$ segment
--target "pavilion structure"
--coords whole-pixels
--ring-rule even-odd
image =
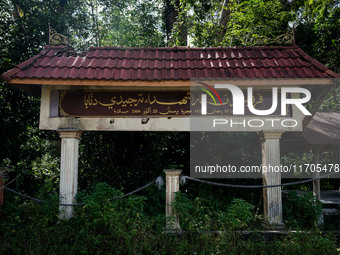
[[[314,161],[315,165],[320,163],[320,152],[335,152],[338,156],[338,163],[340,163],[340,112],[317,112],[301,135],[303,139],[308,145],[313,154]],[[320,186],[320,180],[313,182],[313,193],[319,200],[321,199]],[[315,173],[315,176],[318,177],[320,173]],[[340,196],[338,199],[340,200]]]
[[[190,131],[190,100],[186,103],[182,100],[190,94],[190,79],[208,79],[221,80],[244,89],[250,86],[259,91],[285,87],[306,87],[311,91],[314,102],[310,112],[314,114],[331,87],[340,76],[305,53],[296,45],[286,46],[230,48],[217,47],[213,48],[170,47],[162,48],[136,48],[92,47],[84,52],[77,52],[71,47],[63,45],[46,45],[39,54],[16,66],[1,76],[8,85],[17,87],[41,97],[40,118],[39,128],[43,130],[55,130],[59,132],[61,140],[60,193],[63,203],[73,203],[77,190],[78,166],[78,154],[79,140],[83,131]],[[262,138],[262,152],[263,164],[280,165],[280,139],[283,132],[301,132],[310,119],[306,117],[293,105],[290,113],[292,118],[298,120],[298,125],[293,127],[273,128],[266,126],[252,130],[240,128],[232,131],[252,131],[260,133]],[[282,224],[282,208],[281,187],[264,189],[264,212],[271,224]],[[263,184],[281,184],[280,173],[268,173],[263,175]],[[63,217],[68,218],[72,216],[72,206],[63,210]],[[166,102],[182,102],[174,106]],[[291,98],[299,98],[293,92]],[[278,116],[279,121],[285,116]],[[257,115],[258,119],[265,118]]]
[[[294,133],[290,133],[285,136],[281,144],[281,149],[282,153],[297,152],[302,153],[300,152],[311,153],[313,156],[312,164],[316,165],[319,164],[323,165],[322,162],[322,152],[329,152],[334,153],[338,164],[340,163],[340,111],[335,111],[333,112],[316,112],[306,128],[302,132]],[[339,207],[340,203],[340,185],[338,190],[320,190],[320,184],[323,180],[321,179],[313,181],[313,195],[325,205],[328,207],[335,207],[333,208],[323,208],[323,215],[339,215],[340,213]],[[316,171],[311,177],[319,177],[321,173]],[[307,193],[304,191],[296,191],[299,195]],[[323,176],[327,173],[321,171]],[[282,191],[287,195],[288,191]],[[323,221],[322,216],[319,221]]]

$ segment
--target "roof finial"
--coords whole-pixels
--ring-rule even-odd
[[[57,33],[57,31],[53,28],[52,28],[49,23],[49,44],[52,45],[56,45],[60,44],[67,45],[68,43],[68,38],[65,36],[61,34]]]
[[[273,39],[267,38],[262,38],[258,39],[256,45],[260,46],[261,45],[295,45],[295,31],[294,27],[292,30],[290,30],[285,34],[279,36]]]

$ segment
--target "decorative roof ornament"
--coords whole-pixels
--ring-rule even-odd
[[[289,31],[285,34],[281,35],[276,38],[272,39],[268,38],[262,38],[258,39],[256,44],[257,46],[264,45],[295,45],[295,34],[294,27],[293,29]]]
[[[65,36],[61,34],[57,33],[57,31],[49,25],[49,44],[52,45],[58,45],[62,44],[64,45],[68,45],[68,38]]]

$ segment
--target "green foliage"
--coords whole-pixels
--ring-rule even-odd
[[[233,198],[229,206],[225,205],[223,210],[214,206],[211,200],[198,197],[194,199],[189,198],[184,192],[177,192],[173,205],[180,218],[180,224],[182,229],[187,230],[203,230],[207,231],[216,230],[230,230],[228,229],[237,230],[244,229],[248,227],[253,227],[252,223],[254,222],[254,216],[253,212],[254,206],[242,199]]]
[[[193,199],[189,198],[186,194],[181,192],[177,192],[175,198],[173,205],[175,210],[178,214],[180,218],[180,224],[182,229],[187,230],[214,230],[220,228],[224,229],[223,223],[217,221],[218,217],[218,212],[214,211],[213,208],[209,207],[204,204],[207,202],[200,198]]]
[[[85,189],[90,185],[99,181],[106,181],[111,183],[118,187],[123,187],[128,191],[141,186],[160,175],[169,165],[177,165],[179,168],[187,170],[189,162],[188,145],[189,134],[176,132],[113,132],[85,132],[80,147],[80,160],[79,164],[80,172],[80,187]]]
[[[334,1],[314,1],[315,4],[305,7],[301,14],[301,20],[297,21],[296,36],[297,43],[306,53],[320,61],[322,63],[330,67],[334,72],[339,72],[340,62],[340,58],[338,53],[340,49],[340,35],[338,30],[340,23],[339,17],[340,11],[340,6]]]
[[[58,158],[53,157],[50,153],[46,153],[32,162],[31,168],[33,173],[33,175],[35,178],[34,182],[37,184],[38,183],[43,183],[44,185],[42,186],[43,190],[43,193],[52,193],[56,192],[56,187],[58,187],[59,183],[59,165],[60,163]]]
[[[80,0],[70,1],[37,1],[33,0],[15,1],[1,0],[0,5],[0,73],[38,53],[47,42],[48,22],[59,32],[68,36],[71,44],[77,48],[86,48],[91,45],[124,46],[164,46],[166,41],[164,30],[165,18],[164,14],[165,3],[159,0],[137,1]],[[188,34],[191,44],[195,46],[218,46],[253,45],[257,37],[274,37],[287,31],[291,20],[296,26],[297,43],[308,53],[335,69],[339,66],[338,19],[339,7],[332,1],[266,1],[260,0],[232,1],[226,6],[222,7],[222,1],[202,1],[183,0],[170,2],[170,4],[180,3],[177,7],[179,13],[173,28],[173,44],[180,43],[184,32]],[[184,173],[188,173],[188,134],[180,133],[109,133],[86,133],[82,138],[80,165],[80,187],[84,189],[99,181],[108,181],[116,186],[131,189],[158,175],[167,165],[177,165],[184,169]],[[24,173],[23,178],[17,181],[32,182],[37,178],[31,167],[45,160],[47,152],[54,163],[50,170],[55,169],[57,162],[53,161],[59,153],[58,137],[50,132],[38,132],[39,99],[0,83],[0,117],[2,121],[0,141],[0,160],[9,159],[17,170]],[[237,149],[226,152],[231,162],[236,165],[258,162],[259,145],[256,149],[251,144],[258,138],[249,134],[228,134],[228,147]],[[339,110],[338,89],[336,87],[326,100],[322,110]],[[226,27],[221,27],[219,18],[222,8],[231,13]],[[48,147],[41,144],[44,139],[49,141]],[[52,183],[56,182],[57,178],[51,179]],[[45,181],[41,175],[40,181]]]
[[[21,155],[20,150],[23,143],[26,143],[29,139],[30,134],[27,129],[37,124],[39,107],[38,100],[35,98],[17,90],[18,89],[11,88],[0,83],[0,113],[1,123],[0,130],[1,134],[0,139],[1,144],[0,151],[0,159],[9,158],[14,162],[19,162]]]
[[[326,230],[333,231],[335,230],[336,232],[339,228],[340,230],[340,217],[337,215],[328,215],[322,219],[324,219],[323,225],[323,229]]]
[[[340,85],[338,84],[332,88],[327,97],[323,102],[320,108],[320,111],[339,111],[340,107]]]
[[[289,22],[293,20],[294,16],[290,11],[286,9],[284,5],[281,1],[273,0],[248,0],[246,1],[237,1],[231,8],[232,13],[230,21],[228,24],[227,32],[224,38],[224,45],[237,46],[247,46],[256,44],[258,38],[274,38],[287,32]]]
[[[57,202],[59,197],[49,196],[47,204],[38,204],[30,201],[23,203],[21,198],[11,195],[11,203],[5,203],[4,213],[0,226],[0,254],[135,254],[231,254],[270,254],[275,250],[276,254],[336,254],[336,242],[333,235],[323,236],[316,232],[290,234],[281,239],[276,239],[269,241],[260,236],[256,236],[247,240],[238,234],[227,231],[219,233],[186,231],[180,236],[167,235],[164,230],[165,218],[160,216],[156,217],[147,217],[145,203],[146,198],[142,196],[132,196],[128,198],[117,200],[112,199],[122,194],[121,192],[104,183],[97,183],[89,194],[81,193],[77,199],[81,202],[87,202],[86,206],[75,208],[75,217],[69,220],[59,220]],[[252,206],[241,200],[235,200],[229,210],[236,210],[240,207],[243,216],[239,217],[233,213],[233,217],[241,219],[247,219]],[[190,210],[189,201],[179,193],[178,198],[182,205],[183,210]],[[154,228],[154,221],[161,220],[163,224],[158,228]]]
[[[308,152],[302,152],[298,153],[297,152],[293,153],[288,153],[281,157],[281,165],[293,165],[297,166],[305,164],[309,164],[313,161],[313,157],[312,153]],[[333,178],[325,178],[320,182],[321,190],[333,190],[338,188],[338,180]],[[337,152],[321,152],[320,155],[320,164],[327,164],[331,162],[337,162],[338,155]],[[313,191],[312,182],[308,182],[310,183],[298,184],[284,187],[284,189],[293,190]],[[302,179],[290,179],[289,182],[299,181]],[[296,173],[296,178],[299,178],[300,173]],[[325,175],[327,173],[321,173],[321,175]],[[312,178],[312,173],[310,173],[310,177]]]
[[[289,192],[288,198],[283,204],[284,215],[285,223],[288,227],[296,229],[310,229],[317,226],[322,210],[322,203],[314,197],[311,192],[304,195],[298,196],[296,192]]]
[[[232,202],[227,211],[227,220],[230,225],[231,225],[233,229],[238,229],[242,228],[247,227],[249,223],[253,220],[253,215],[252,211],[255,207],[251,204],[242,199],[233,198]]]
[[[128,46],[151,47],[164,46],[164,34],[161,33],[161,11],[162,9],[160,1],[150,0],[145,1],[118,1],[114,2],[106,1],[98,1],[100,5],[96,8],[103,8],[99,15],[99,21],[100,25],[99,29],[100,35],[100,42],[95,45],[116,46]]]
[[[219,46],[247,46],[256,44],[257,38],[274,38],[287,32],[289,22],[294,20],[295,15],[282,1],[270,0],[227,1],[227,5],[223,6],[223,1],[190,1],[182,0],[181,4],[187,8],[182,8],[182,13],[180,13],[178,23],[186,22],[189,36],[193,45],[198,47]],[[221,20],[221,13],[223,9],[227,12],[226,24]],[[173,37],[180,37],[179,33],[173,33]],[[172,39],[176,42],[176,38]]]
[[[235,234],[186,234],[182,237],[167,236],[163,234],[165,222],[164,213],[164,189],[150,188],[139,195],[120,200],[111,199],[142,185],[159,175],[164,168],[175,165],[188,174],[188,133],[107,133],[85,133],[81,141],[79,169],[79,187],[85,191],[94,186],[90,194],[79,193],[79,201],[85,201],[88,205],[76,209],[76,217],[69,221],[60,221],[57,216],[58,171],[60,144],[57,133],[38,131],[39,99],[2,83],[0,87],[0,163],[9,173],[11,179],[21,174],[13,185],[19,191],[48,200],[49,204],[37,205],[6,193],[4,216],[0,224],[0,254],[67,254],[71,253],[80,254],[150,254],[225,253],[235,254],[244,253],[270,254],[275,250],[279,254],[336,254],[333,239],[313,233],[289,236],[283,240],[268,243],[262,239],[250,242],[235,238]],[[339,6],[337,1],[306,0],[290,1],[256,0],[232,1],[222,8],[222,1],[213,0],[209,1],[180,0],[179,13],[173,28],[171,41],[166,42],[164,7],[164,2],[159,0],[136,1],[80,0],[68,1],[0,0],[0,74],[38,53],[47,42],[48,22],[59,32],[68,36],[73,47],[85,49],[92,45],[101,46],[158,46],[183,44],[183,38],[187,32],[191,46],[241,46],[255,45],[257,38],[268,37],[272,38],[284,33],[295,23],[297,44],[311,56],[339,72]],[[174,206],[180,215],[181,226],[186,230],[250,229],[258,226],[254,221],[253,206],[244,200],[231,200],[235,196],[245,198],[252,204],[258,203],[261,193],[219,188],[188,184],[186,193],[178,193]],[[256,135],[243,133],[228,134],[226,155],[234,165],[254,163],[259,161],[259,146],[255,147]],[[284,211],[288,227],[313,228],[319,208],[318,202],[309,197],[301,198],[290,199]],[[338,86],[323,103],[322,110],[340,110]],[[223,8],[230,12],[229,21],[225,27],[220,25],[219,16]],[[245,184],[259,184],[257,180],[237,180]],[[321,184],[331,189],[335,184],[324,180]],[[309,161],[307,156],[286,160]],[[333,155],[322,155],[329,159]]]

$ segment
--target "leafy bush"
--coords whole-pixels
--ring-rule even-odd
[[[311,194],[313,193],[308,193],[300,196],[295,192],[289,192],[288,196],[286,200],[283,204],[284,217],[286,226],[297,229],[310,229],[317,226],[318,221],[322,211],[322,205],[320,201],[316,199],[317,198]]]
[[[242,199],[240,199],[234,198],[232,202],[228,209],[227,214],[227,222],[231,225],[233,229],[238,229],[242,228],[247,227],[249,223],[254,219],[252,211],[255,207],[251,204]]]
[[[179,214],[181,228],[192,231],[193,230],[217,230],[226,228],[225,223],[218,220],[219,217],[223,217],[221,215],[226,213],[222,211],[217,211],[207,205],[207,201],[199,197],[194,199],[190,198],[186,194],[179,191],[176,193],[175,200],[173,204],[175,211]]]
[[[250,226],[254,218],[252,211],[254,207],[253,205],[242,199],[232,199],[230,206],[226,205],[224,210],[218,210],[210,205],[212,202],[200,197],[194,199],[190,199],[185,193],[177,192],[173,205],[176,211],[179,215],[181,227],[185,230],[225,230],[230,229],[234,230],[239,229],[243,229]]]
[[[115,200],[114,197],[122,195],[121,191],[111,188],[107,183],[98,183],[89,194],[81,193],[78,198],[78,202],[86,202],[85,206],[75,208],[75,216],[69,220],[58,220],[58,196],[51,196],[47,204],[38,204],[31,201],[25,202],[16,196],[6,195],[6,200],[3,217],[0,223],[0,254],[157,254],[270,254],[274,251],[278,254],[337,254],[335,241],[333,236],[323,236],[318,233],[303,233],[291,234],[282,239],[276,239],[269,242],[261,236],[246,241],[238,232],[185,231],[182,236],[167,235],[164,230],[165,222],[164,214],[152,218],[146,212],[147,197],[134,195],[127,198]],[[186,214],[204,208],[203,215],[210,210],[204,206],[210,202],[200,199],[190,200],[186,195],[178,193],[176,197],[177,209],[181,214],[181,226],[190,227],[190,230],[198,230],[218,225],[225,226],[222,218],[218,218],[219,213],[243,224],[250,224],[252,206],[246,202],[238,199],[234,200],[227,211],[209,214],[215,217],[208,220],[208,216],[199,221],[199,216]],[[192,218],[199,227],[194,226],[185,221]],[[155,228],[157,224],[162,227]]]

